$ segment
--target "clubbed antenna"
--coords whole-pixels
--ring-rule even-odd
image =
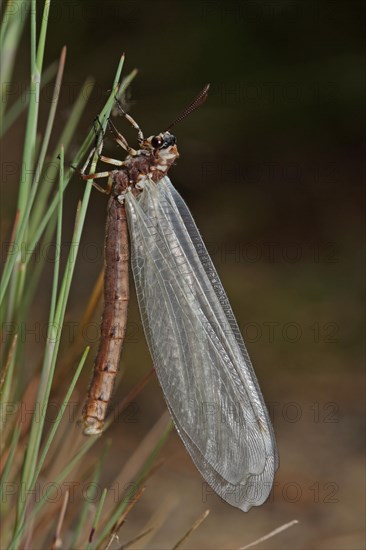
[[[191,113],[204,103],[204,102],[207,98],[210,85],[211,84],[207,84],[202,90],[199,94],[189,106],[172,122],[166,130],[166,131],[170,131],[175,125]]]

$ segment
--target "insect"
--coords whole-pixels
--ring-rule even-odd
[[[137,131],[138,149],[133,149],[109,120],[109,126],[117,143],[128,153],[124,161],[102,156],[103,139],[97,148],[100,160],[114,165],[117,169],[84,176],[100,190],[109,194],[105,249],[104,311],[102,317],[100,342],[88,395],[83,411],[85,434],[101,433],[119,362],[126,325],[128,294],[129,234],[132,269],[143,326],[157,375],[177,431],[201,474],[210,486],[227,502],[245,511],[264,502],[268,498],[278,464],[278,457],[273,430],[252,365],[226,294],[189,210],[167,175],[170,168],[179,155],[175,137],[170,131],[172,127],[204,102],[209,90],[208,84],[198,96],[165,131],[145,139],[142,131],[134,119],[120,108],[121,112]],[[94,180],[108,177],[107,189],[103,189]]]

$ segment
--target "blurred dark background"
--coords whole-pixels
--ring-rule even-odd
[[[170,174],[173,184],[187,201],[211,253],[236,314],[273,419],[281,460],[273,500],[245,516],[212,496],[202,503],[201,480],[177,436],[173,435],[164,451],[166,462],[127,528],[132,532],[167,495],[175,495],[174,513],[147,547],[167,548],[204,507],[211,507],[211,516],[187,544],[187,548],[236,548],[296,517],[301,524],[260,548],[362,548],[364,517],[363,405],[364,279],[364,168],[365,118],[364,3],[360,1],[239,1],[221,0],[181,1],[58,1],[52,3],[45,66],[59,56],[62,45],[67,44],[67,62],[58,120],[61,128],[86,77],[94,76],[96,85],[74,144],[79,146],[108,95],[121,53],[126,52],[125,75],[136,67],[139,71],[126,97],[129,109],[148,136],[164,129],[208,81],[212,86],[207,104],[175,128],[181,158]],[[103,196],[93,192],[83,239],[98,252],[80,256],[67,318],[79,321],[103,262],[102,258],[106,202]],[[115,429],[108,470],[115,472],[165,406],[158,384],[153,381],[138,400],[138,421]],[[114,401],[151,366],[134,298],[130,308],[129,331],[123,357],[125,374]],[[83,183],[76,177],[65,196],[65,232],[71,233],[76,204],[83,191]],[[12,128],[10,158],[21,153],[23,124]],[[133,146],[137,144],[134,132],[122,118],[114,120]],[[27,72],[27,39],[18,68]],[[121,154],[110,141],[105,147],[111,157]],[[8,192],[10,206],[16,199],[16,181]],[[42,315],[42,298],[34,305],[34,315]]]

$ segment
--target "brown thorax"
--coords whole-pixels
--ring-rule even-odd
[[[158,182],[166,175],[179,154],[177,149],[175,136],[169,130],[203,103],[207,97],[209,86],[207,84],[195,99],[177,118],[165,131],[145,139],[142,130],[134,119],[122,109],[121,103],[117,101],[118,108],[131,125],[138,131],[138,141],[140,148],[136,150],[129,146],[125,137],[119,132],[109,118],[108,125],[117,143],[128,153],[124,161],[110,158],[102,155],[103,138],[90,154],[82,171],[82,177],[86,180],[92,179],[95,187],[101,192],[114,195],[119,202],[123,203],[125,194],[127,189],[138,195],[142,191],[146,181]],[[114,170],[85,175],[84,172],[92,156],[97,151],[98,159],[119,168]],[[108,177],[107,188],[103,188],[94,181],[95,179]]]
[[[114,170],[111,174],[113,181],[112,193],[120,199],[118,200],[123,200],[123,193],[127,188],[135,194],[139,194],[143,189],[146,181],[152,181],[156,183],[166,175],[171,167],[179,156],[176,144],[176,137],[169,132],[163,132],[155,136],[151,136],[141,143],[141,149],[134,151],[134,154],[129,154],[126,158],[123,165],[120,170]]]

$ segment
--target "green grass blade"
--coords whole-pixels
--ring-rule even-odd
[[[138,489],[138,486],[142,483],[150,469],[156,457],[173,427],[170,421],[161,438],[146,462],[139,475],[136,484],[126,497],[120,504],[118,508],[104,529],[95,545],[98,546],[100,540],[106,538],[116,522],[128,505],[130,500]],[[88,438],[84,445],[70,460],[63,470],[54,479],[55,484],[60,486],[78,463],[98,440],[98,437]],[[27,517],[27,522],[20,525],[17,529],[12,542],[11,548],[15,548],[21,539],[26,525],[31,523],[36,516],[40,513],[43,507],[48,501],[48,495],[46,491],[35,505]]]
[[[23,534],[24,530],[28,523],[31,524],[34,518],[39,514],[43,507],[48,501],[48,495],[46,491],[42,494],[41,499],[37,503],[27,517],[27,521],[22,523],[18,526],[12,541],[10,549],[16,548],[20,541]],[[96,442],[97,438],[90,438],[86,443],[76,454],[69,462],[67,465],[54,480],[54,484],[62,484],[62,483],[70,473],[76,465]]]
[[[38,288],[40,278],[46,263],[47,258],[46,254],[42,254],[36,264],[32,265],[32,269],[27,271],[28,277],[26,281],[27,292],[24,294],[22,303],[19,312],[19,318],[25,319],[30,306],[34,298],[34,296]],[[47,226],[39,247],[41,251],[50,243],[57,223],[57,218],[55,215],[54,217]],[[31,274],[29,274],[31,270]]]
[[[36,244],[39,238],[40,233],[38,229],[48,208],[48,201],[50,192],[57,174],[58,164],[57,156],[62,145],[66,152],[75,133],[93,88],[94,83],[92,79],[87,79],[84,84],[75,102],[65,127],[51,156],[47,173],[42,177],[38,192],[37,201],[35,202],[35,193],[32,193],[30,199],[30,206],[33,206],[29,232],[31,241],[28,249],[33,250],[32,246]],[[69,180],[67,178],[65,188]]]
[[[2,434],[6,424],[7,418],[7,405],[12,402],[11,398],[13,386],[13,381],[15,361],[17,346],[18,334],[15,334],[9,349],[8,354],[4,368],[4,372],[2,372],[0,403],[2,409],[2,413],[0,419],[0,430]],[[6,442],[6,437],[2,437],[1,447],[5,446]]]
[[[4,115],[2,121],[0,128],[0,138],[4,136],[9,129],[26,108],[28,107],[29,103],[29,98],[30,92],[29,87],[12,105]],[[41,90],[53,79],[57,72],[57,62],[53,62],[44,72],[42,76],[41,85]]]
[[[56,206],[56,200],[53,199],[45,212],[40,204],[35,205],[36,212],[32,218],[30,233],[32,237],[29,247],[30,250],[34,249],[48,222],[53,213]],[[112,90],[113,90],[105,106],[100,113],[98,117],[103,123],[105,129],[107,119],[109,115],[113,105],[117,91],[118,81],[116,78]],[[95,134],[92,128],[74,159],[74,165],[78,165],[90,148],[95,138]],[[118,96],[126,90],[132,80],[138,72],[134,69],[124,80],[122,84],[118,89]],[[42,197],[48,196],[49,190],[47,186],[53,180],[52,171],[48,173],[47,181],[41,189],[40,193]],[[68,137],[73,135],[73,131],[70,130],[68,136],[61,136],[65,145],[65,150],[67,149]],[[70,169],[66,178],[65,188],[74,174],[74,171]],[[123,65],[124,57],[122,57],[116,74],[118,74]],[[85,90],[90,90],[90,85],[87,81],[85,84]],[[73,112],[69,119],[71,122],[74,118]],[[83,93],[79,96],[83,98],[85,94]]]
[[[92,546],[92,540],[96,531],[97,530],[100,517],[105,500],[107,493],[107,489],[105,488],[101,496],[96,512],[94,520],[92,525],[91,534],[90,532],[88,543],[86,547],[87,550],[91,550]]]
[[[51,105],[44,136],[35,173],[35,177],[33,181],[32,190],[32,194],[36,194],[40,177],[44,166],[45,159],[54,122],[58,103],[64,70],[66,57],[66,47],[63,47],[60,58],[53,94],[51,101]]]
[[[14,457],[19,438],[21,431],[19,426],[16,426],[15,431],[14,429],[12,440],[11,442],[8,456],[2,473],[0,483],[0,502],[3,502],[2,498],[3,494],[3,490],[7,482],[8,477],[11,469],[14,463]]]
[[[56,221],[51,220],[51,215],[47,215],[48,209],[48,202],[47,189],[43,186],[38,191],[36,202],[36,188],[32,189],[29,200],[27,204],[25,215],[16,234],[12,247],[15,252],[8,255],[5,265],[0,290],[0,305],[6,294],[7,286],[12,278],[12,274],[17,261],[17,256],[16,251],[20,250],[25,238],[26,233],[30,234],[35,233],[31,242],[26,244],[26,250],[34,250],[46,228],[48,228],[50,223],[54,224],[48,234],[52,235]],[[92,86],[90,86],[91,81],[87,80],[84,88],[77,99],[67,124],[61,135],[59,142],[59,148],[55,150],[52,159],[53,164],[58,163],[57,154],[63,144],[66,148],[70,142],[85,106],[91,92]],[[52,214],[54,214],[57,207],[59,195],[57,193],[52,202]],[[69,175],[63,188],[65,189],[71,177],[70,170]],[[24,261],[26,265],[30,260],[31,256],[29,253]],[[44,208],[47,208],[46,214],[44,216]],[[49,189],[52,184],[52,177],[51,179]],[[9,306],[7,310],[12,310]],[[41,271],[37,270],[40,275]],[[36,228],[34,231],[32,227]]]
[[[53,351],[56,345],[55,339],[60,339],[58,327],[62,325],[54,325],[60,262],[60,258],[58,253],[56,253],[52,290],[46,348],[41,376],[40,385],[37,398],[41,411],[46,411],[48,401],[54,372],[55,360],[53,362]],[[29,485],[29,480],[33,478],[38,456],[39,447],[43,431],[44,419],[43,414],[39,422],[35,415],[33,418],[24,464],[22,481],[27,488]],[[61,148],[60,158],[61,156],[60,167],[59,192],[60,198],[58,208],[58,220],[57,225],[56,248],[57,252],[61,250],[62,223],[62,196],[63,180],[64,152]],[[18,513],[18,521],[21,521],[24,513],[26,502],[20,502]]]
[[[36,141],[40,93],[40,86],[42,66],[44,52],[46,31],[47,29],[50,0],[46,0],[42,19],[39,43],[38,46],[38,54],[36,51],[36,1],[32,0],[31,7],[31,46],[30,50],[31,62],[31,70],[30,95],[28,113],[23,150],[23,156],[21,166],[20,180],[17,211],[18,210],[20,218],[20,223],[17,228],[17,236],[20,229],[24,217],[29,197],[32,178],[32,173],[34,166]],[[13,270],[8,271],[9,268],[6,262],[2,284],[0,300],[1,305],[8,282]],[[18,254],[13,263],[20,260]],[[20,238],[15,237],[19,244]],[[26,225],[23,230],[25,233]]]
[[[41,373],[41,378],[36,400],[39,410],[46,411],[52,383],[60,339],[60,329],[63,325],[63,316],[58,316],[56,313],[57,308],[56,303],[58,275],[59,260],[55,262],[51,304],[44,358]],[[23,467],[22,483],[28,491],[35,472],[38,459],[39,448],[45,420],[45,414],[44,413],[38,418],[34,415],[32,421],[29,439]],[[22,498],[19,503],[18,516],[18,523],[22,521],[24,514],[26,504]],[[62,195],[62,185],[60,185],[60,192]]]
[[[27,502],[25,496],[28,491],[32,491],[36,483],[45,461],[50,447],[53,441],[58,428],[69,403],[70,399],[85,363],[90,348],[86,348],[80,361],[76,371],[67,392],[64,400],[58,412],[57,416],[50,432],[46,440],[42,451],[37,462],[37,464],[33,474],[33,478],[29,485],[29,486],[23,488],[23,492],[20,499],[24,504],[24,510]],[[16,525],[15,532],[12,544],[15,548],[23,534],[26,524],[24,521],[24,512],[21,516]],[[44,495],[44,498],[36,505],[28,519],[29,520],[36,516],[42,507],[38,505],[47,503],[47,495]],[[69,463],[64,476],[65,478],[76,462],[75,460]],[[62,478],[63,471],[59,477]],[[87,447],[86,452],[89,447]]]
[[[140,487],[154,463],[157,456],[161,450],[169,435],[173,428],[173,423],[169,420],[168,424],[153,450],[150,454],[143,467],[138,474],[133,486],[127,493],[123,499],[117,506],[115,510],[103,527],[101,532],[95,542],[95,546],[98,547],[110,534],[116,523],[129,504],[130,501],[134,496]]]
[[[138,69],[133,69],[123,80],[117,95],[118,99],[122,99],[123,94],[130,85],[138,73]]]
[[[85,498],[84,503],[80,514],[78,523],[74,531],[73,536],[69,544],[69,548],[78,548],[79,546],[78,542],[81,536],[82,531],[85,525],[90,504]],[[100,479],[101,474],[103,465],[110,446],[110,441],[109,441],[100,459],[97,464],[91,482],[91,487],[95,488],[94,492],[96,493],[96,487]]]
[[[53,441],[60,423],[69,403],[70,399],[85,363],[90,348],[88,346],[84,352],[75,373],[62,404],[45,443],[42,451],[37,462],[37,467],[34,473],[34,477],[31,484],[31,488],[33,488],[37,480],[42,469],[44,463],[46,459],[49,449]]]
[[[56,237],[56,253],[55,257],[54,278],[53,280],[52,291],[50,313],[49,317],[52,321],[55,316],[55,311],[56,305],[58,284],[59,278],[60,258],[61,250],[62,228],[63,202],[61,199],[58,204],[57,226]],[[60,159],[59,186],[59,196],[62,197],[63,190],[62,192],[64,173],[64,150],[61,146]]]
[[[37,51],[36,62],[39,74],[43,73],[42,72],[44,55],[45,48],[49,14],[50,10],[51,0],[45,0],[43,13],[42,16],[42,21]]]
[[[23,153],[23,161],[21,167],[19,192],[18,201],[18,209],[22,220],[25,210],[29,195],[31,183],[31,176],[34,165],[35,149],[37,129],[40,94],[40,85],[41,75],[36,63],[36,1],[32,0],[31,7],[31,45],[30,49],[31,63],[30,95]],[[46,17],[46,20],[42,20],[42,26],[47,25],[48,17]]]
[[[119,63],[116,74],[111,93],[105,105],[99,115],[99,118],[105,126],[112,107],[115,101],[115,96],[118,91],[118,84],[123,66],[124,60],[124,56],[122,56]],[[0,287],[0,307],[3,302],[14,267],[17,258],[16,254],[9,254],[6,261]],[[35,230],[37,238],[34,235],[30,245],[32,250],[37,243],[52,215],[57,207],[58,199],[56,195],[52,201],[40,222],[40,226]],[[94,132],[92,128],[79,150],[74,160],[74,164],[79,164],[93,142],[94,138]],[[24,237],[27,226],[27,222],[29,217],[30,210],[28,207],[24,222],[20,223],[13,245],[15,251],[19,250]],[[71,169],[66,173],[63,190],[66,188],[73,174]]]
[[[0,103],[0,121],[3,121],[8,98],[7,90],[11,83],[13,68],[16,55],[25,23],[27,19],[30,6],[30,2],[25,2],[20,10],[20,5],[11,0],[9,0],[4,11],[0,29],[0,82],[2,93],[2,100]]]
[[[83,226],[85,220],[88,203],[91,191],[91,182],[85,188],[83,200],[77,214],[77,219],[71,244],[64,275],[55,311],[54,317],[50,319],[46,347],[37,399],[41,411],[45,411],[48,403],[56,361],[57,359],[60,340],[60,332],[59,328],[63,326],[65,312],[72,279]],[[40,419],[33,418],[29,440],[29,444],[25,458],[22,478],[23,486],[27,489],[34,475],[45,418],[42,414]],[[23,522],[25,510],[25,505],[21,498],[19,503],[17,527]],[[64,190],[63,185],[59,194]]]
[[[40,37],[38,49],[39,55],[37,64],[36,39],[36,1],[32,0],[31,7],[31,45],[30,49],[31,67],[31,76],[29,105],[20,175],[20,179],[18,199],[18,212],[21,224],[24,217],[26,206],[28,202],[31,185],[32,173],[34,165],[36,150],[36,145],[40,92],[40,87],[42,64],[44,49],[44,45],[45,33],[47,28],[49,8],[49,0],[45,0],[45,8],[42,20]],[[26,266],[22,262],[21,254],[16,254],[14,265],[15,269],[12,274],[12,289],[9,295],[9,299],[7,309],[8,319],[12,321],[18,322],[17,315],[17,311],[18,307],[21,302],[22,292],[26,270]],[[15,232],[18,233],[19,229],[19,224]]]

